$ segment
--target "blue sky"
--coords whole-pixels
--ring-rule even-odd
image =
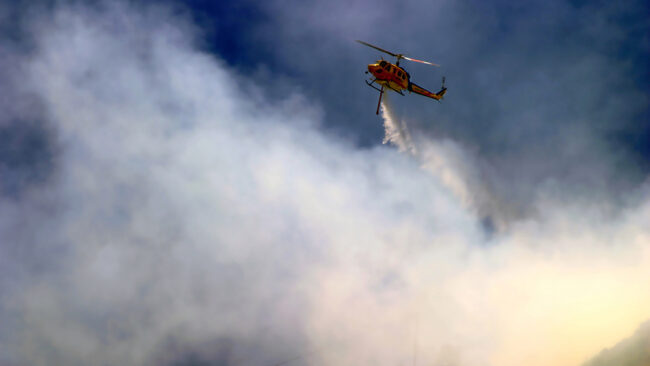
[[[363,39],[389,49],[438,62],[443,65],[439,70],[416,64],[406,65],[417,83],[437,90],[442,75],[448,78],[449,93],[442,106],[415,96],[398,99],[396,104],[404,118],[411,119],[417,134],[444,136],[460,141],[474,151],[501,175],[513,180],[522,174],[531,178],[521,185],[532,186],[543,180],[555,179],[569,185],[578,184],[604,191],[624,190],[643,181],[650,168],[650,135],[648,101],[650,75],[647,65],[650,50],[648,30],[648,5],[641,1],[628,3],[537,1],[514,5],[505,1],[477,2],[397,2],[379,3],[362,1],[306,2],[220,2],[197,1],[184,3],[205,32],[205,47],[241,72],[252,75],[269,94],[286,94],[295,88],[323,107],[325,118],[322,128],[351,139],[361,146],[373,146],[380,142],[382,132],[372,111],[376,95],[362,83],[365,65],[380,57],[379,53],[354,43],[353,39]]]
[[[411,66],[415,75],[437,87],[440,73],[458,81],[458,87],[474,91],[471,96],[456,92],[453,101],[465,106],[464,110],[474,111],[503,98],[499,92],[526,86],[544,93],[544,99],[531,99],[538,95],[523,96],[527,106],[544,111],[571,106],[600,108],[605,111],[616,108],[608,105],[608,100],[625,100],[631,90],[647,94],[649,72],[645,65],[648,55],[647,5],[642,2],[631,2],[623,5],[606,2],[531,2],[514,6],[509,2],[412,3],[333,2],[326,5],[307,2],[227,2],[191,1],[183,2],[205,33],[206,48],[237,68],[250,73],[263,66],[280,79],[288,76],[300,87],[307,89],[319,103],[328,104],[357,94],[357,87],[338,84],[364,70],[365,62],[358,65],[358,59],[374,60],[378,53],[348,41],[364,37],[387,48],[434,58],[445,66],[439,70],[431,70],[416,64]],[[631,116],[632,121],[624,124],[621,138],[629,137],[628,123],[637,128],[638,134],[647,133],[647,109],[642,103]],[[589,92],[603,98],[588,106],[583,99]],[[484,123],[500,126],[498,117],[488,114]],[[333,117],[331,124],[350,125],[350,121],[340,121]],[[638,152],[647,158],[647,148],[641,143]],[[593,92],[588,87],[597,85],[607,87]],[[337,89],[342,98],[336,98],[330,89]],[[469,120],[458,129],[471,129]],[[568,81],[564,75],[580,73]],[[581,70],[572,63],[584,61]],[[559,121],[546,120],[555,128]],[[593,66],[587,63],[588,58],[595,58]],[[364,136],[365,127],[355,133]],[[429,107],[425,113],[432,114],[435,109]],[[358,102],[349,108],[356,109]]]
[[[0,364],[17,365],[241,365],[396,365],[417,362],[437,366],[579,365],[631,334],[650,318],[650,234],[649,7],[646,2],[496,1],[271,1],[105,2],[54,1],[0,3],[0,228]],[[436,91],[444,74],[449,90],[441,104],[417,95],[390,95],[379,117],[374,113],[378,94],[364,84],[365,68],[381,54],[356,43],[356,39],[443,65],[439,68],[404,62],[415,83]]]

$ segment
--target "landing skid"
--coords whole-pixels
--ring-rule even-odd
[[[402,91],[393,88],[388,84],[384,85],[382,85],[382,90],[384,86],[385,86],[390,89],[403,96],[405,96]],[[378,91],[381,91],[381,89],[377,88],[373,85],[371,85],[375,83],[376,79],[371,82],[365,81],[367,85]]]
[[[382,92],[382,90],[378,88],[373,85],[372,85],[375,81],[374,79],[372,82],[368,82],[367,80],[365,81],[367,85],[378,91]]]
[[[377,88],[377,87],[373,85],[376,81],[378,79],[375,79],[370,82],[366,81],[365,81],[367,85],[380,92],[376,113],[378,116],[381,104],[381,100],[384,92],[384,88],[385,86],[403,96],[404,96],[403,92],[399,90],[393,88],[388,84],[385,85],[381,84],[381,88]]]

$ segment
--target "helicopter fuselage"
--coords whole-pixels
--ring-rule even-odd
[[[403,95],[403,90],[407,90],[436,100],[440,100],[446,92],[443,79],[443,85],[440,91],[436,93],[434,93],[410,81],[410,74],[401,67],[384,60],[380,60],[376,63],[368,65],[368,71],[372,74],[375,79],[369,84],[376,83]]]
[[[376,63],[368,65],[368,71],[376,78],[375,82],[381,85],[392,89],[397,92],[401,92],[402,90],[409,89],[410,75],[401,67],[383,60],[379,60]]]
[[[382,59],[373,64],[369,64],[367,73],[373,74],[374,79],[370,81],[366,81],[367,85],[380,92],[376,113],[378,114],[385,87],[404,96],[403,89],[440,101],[443,97],[447,90],[444,85],[445,78],[443,76],[441,90],[436,93],[433,93],[426,89],[421,87],[410,81],[410,75],[399,65],[400,59],[436,66],[440,66],[431,62],[416,59],[400,54],[391,52],[363,41],[357,40],[357,42],[369,47],[390,55],[396,58],[396,65]],[[377,88],[374,83],[379,84],[381,88]]]

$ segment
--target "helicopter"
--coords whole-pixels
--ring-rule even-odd
[[[446,92],[445,81],[445,77],[442,78],[442,83],[441,90],[436,93],[431,92],[410,81],[410,75],[404,68],[399,66],[400,60],[403,59],[435,66],[440,66],[431,62],[414,59],[401,54],[397,54],[386,50],[363,41],[357,40],[357,42],[380,51],[388,54],[396,58],[395,64],[383,60],[383,57],[374,64],[369,64],[366,74],[370,73],[374,77],[371,82],[366,81],[366,84],[380,92],[376,114],[379,114],[379,110],[385,87],[392,90],[403,96],[403,91],[406,90],[440,101]],[[374,84],[376,83],[381,87],[379,89]]]

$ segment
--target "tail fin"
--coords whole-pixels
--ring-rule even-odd
[[[444,75],[442,78],[442,81],[441,90],[436,93],[435,93],[439,98],[438,100],[442,99],[442,98],[446,92],[447,88],[445,86],[445,81],[446,79]]]

